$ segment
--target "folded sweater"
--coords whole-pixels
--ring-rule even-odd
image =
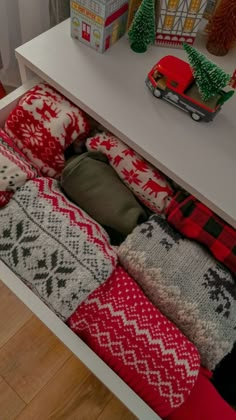
[[[197,380],[200,366],[200,358],[196,348],[147,298],[132,278],[122,268],[118,266],[107,281],[91,294],[77,309],[67,322],[70,328],[77,334],[148,404],[162,417],[167,416],[183,404],[189,396]]]
[[[173,195],[173,191],[166,177],[158,170],[145,160],[133,150],[112,134],[107,132],[99,133],[86,140],[86,146],[89,151],[99,151],[106,155],[110,164],[117,173],[118,175],[140,201],[153,212],[161,214],[169,204],[170,200]]]
[[[119,257],[122,264],[143,289],[152,302],[170,319],[174,322],[197,347],[201,356],[202,364],[210,370],[214,368],[232,348],[236,338],[236,284],[230,273],[222,266],[200,245],[185,239],[162,218],[155,214],[145,223],[137,227],[134,231],[119,248]]]
[[[85,115],[79,108],[74,105],[53,88],[45,83],[40,83],[28,91],[20,100],[17,106],[12,110],[7,119],[5,125],[5,130],[19,148],[28,158],[34,166],[38,167],[42,175],[59,178],[64,167],[65,162],[64,155],[64,151],[75,141],[83,140],[87,135],[89,131],[89,125]]]

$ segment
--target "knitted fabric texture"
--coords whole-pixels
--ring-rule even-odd
[[[231,270],[234,275],[236,275],[236,231],[217,216],[208,208],[194,197],[182,191],[177,193],[171,202],[166,211],[168,222],[172,225],[185,236],[195,240],[205,245],[215,257],[218,260]]]
[[[23,152],[41,171],[42,175],[58,178],[61,174],[65,163],[64,156],[64,151],[71,143],[77,139],[82,139],[89,133],[89,126],[85,116],[82,111],[71,103],[51,87],[44,83],[41,83],[26,93],[20,101],[18,105],[10,114],[5,123],[5,130]]]
[[[112,167],[108,164],[106,156],[98,152],[88,152],[70,159],[63,172],[61,180],[61,184],[67,195],[69,197],[99,223],[103,225],[114,229],[124,235],[128,235],[138,224],[147,220],[147,215],[135,198],[131,191],[123,184]]]
[[[56,180],[44,178],[39,178],[28,182],[17,191],[7,206],[0,210],[0,259],[36,293],[62,320],[66,320],[86,297],[109,277],[116,265],[116,255],[114,250],[110,247],[107,236],[103,229],[84,212],[70,203],[62,194]]]
[[[187,399],[193,388],[198,376],[200,364],[199,355],[196,349],[169,320],[154,307],[134,281],[121,267],[117,267],[109,279],[86,299],[67,322],[70,328],[77,334],[156,412],[161,416],[166,416],[182,404]]]
[[[120,141],[119,139],[108,133],[102,133],[86,140],[86,144],[88,151],[100,151],[106,155],[111,165],[123,181],[133,192],[143,204],[156,213],[162,213],[168,205],[173,194],[173,190],[167,181],[164,175],[143,159],[133,150]]]
[[[7,204],[14,192],[28,180],[32,179],[38,176],[39,174],[38,170],[30,163],[26,156],[18,149],[14,143],[3,130],[0,129],[0,207],[1,207]]]
[[[201,369],[197,380],[192,392],[187,400],[164,420],[236,420],[236,413],[223,399],[217,392],[214,388],[209,379],[204,374]]]
[[[161,216],[153,215],[147,222],[137,227],[134,231],[119,248],[120,261],[130,274],[139,284],[153,303],[170,319],[179,327],[182,331],[197,347],[201,356],[201,363],[210,370],[216,366],[231,349],[236,338],[236,285],[230,273],[221,266],[202,246],[185,239],[166,222]]]

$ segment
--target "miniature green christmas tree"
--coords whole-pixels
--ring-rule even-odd
[[[148,45],[154,43],[155,39],[155,34],[156,30],[155,25],[155,4],[154,0],[143,0],[137,12],[136,13],[130,29],[128,34],[130,39],[131,47],[135,52],[142,53],[146,51]]]
[[[188,59],[191,66],[193,70],[196,83],[203,100],[206,101],[221,91],[224,87],[228,85],[231,79],[230,75],[226,73],[214,63],[207,59],[204,55],[199,52],[193,47],[188,44],[184,43],[183,46],[188,55]]]

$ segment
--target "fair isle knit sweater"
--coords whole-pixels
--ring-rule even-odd
[[[103,228],[78,207],[69,202],[60,189],[58,181],[47,178],[39,178],[28,182],[17,191],[7,206],[0,210],[0,259],[25,283],[63,320],[67,320],[77,308],[81,302],[110,276],[116,264],[116,253],[109,244],[109,239]]]
[[[202,246],[185,239],[158,215],[150,216],[149,221],[137,227],[133,232],[119,248],[119,257],[121,263],[133,278],[137,281],[151,301],[171,320],[179,327],[182,331],[197,347],[201,356],[202,365],[212,370],[232,348],[236,338],[236,284],[230,273],[218,263],[214,259]]]

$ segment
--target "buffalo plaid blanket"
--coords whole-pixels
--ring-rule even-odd
[[[194,197],[182,191],[176,193],[166,211],[167,221],[186,237],[193,239],[205,245],[209,249],[216,259],[222,263],[231,270],[234,275],[236,274],[236,230],[228,225],[208,208]]]

